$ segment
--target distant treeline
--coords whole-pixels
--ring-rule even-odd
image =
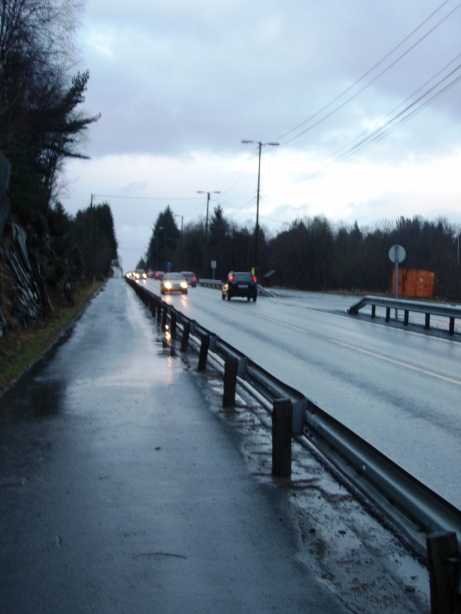
[[[459,226],[449,223],[445,218],[430,222],[417,215],[413,219],[402,217],[393,222],[385,221],[370,228],[357,225],[334,224],[322,216],[297,219],[284,229],[272,236],[261,227],[259,234],[259,282],[265,283],[264,274],[274,270],[279,284],[289,288],[314,291],[344,291],[390,293],[393,265],[388,256],[391,245],[399,244],[405,248],[406,256],[401,268],[430,270],[436,273],[435,293],[437,297],[457,301],[461,300],[461,269],[459,261]],[[168,206],[158,217],[146,255],[141,264],[151,268],[165,270],[167,262],[172,262],[174,270],[192,270],[201,277],[212,278],[211,260],[216,260],[215,279],[224,279],[229,270],[251,270],[255,262],[255,228],[241,227],[225,218],[221,206],[216,206],[210,218],[207,237],[205,231],[206,223],[202,220],[187,224],[182,235]]]

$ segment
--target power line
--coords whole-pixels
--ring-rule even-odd
[[[446,15],[434,26],[390,64],[353,94],[311,125],[297,134],[281,143],[286,144],[298,138],[312,129],[330,117],[366,89],[380,77],[389,70],[418,45],[455,12],[461,5],[460,3]],[[303,122],[280,136],[276,140],[282,141],[284,137],[293,132],[314,119],[320,115],[339,100],[362,81],[389,57],[431,19],[439,11],[451,0],[446,0],[413,31],[376,64],[344,91]]]
[[[232,186],[239,180],[245,171],[244,168],[236,173],[236,175],[228,180],[221,189],[221,193],[225,193],[229,191]],[[258,151],[258,147],[255,147],[253,151],[250,152],[245,162],[246,166]]]
[[[366,147],[374,142],[383,138],[399,125],[412,117],[429,105],[433,100],[453,87],[461,80],[461,76],[455,77],[447,84],[428,98],[427,97],[443,83],[461,69],[461,63],[441,79],[433,86],[428,89],[421,95],[392,117],[388,121],[371,132],[367,130],[344,146],[331,156],[332,160],[326,164],[321,171],[305,175],[294,183],[295,185],[307,179],[313,178],[322,174],[325,168],[350,157],[360,152]],[[410,100],[436,77],[461,56],[460,54],[410,96],[381,119],[379,123]],[[415,108],[418,103],[422,103]]]
[[[429,94],[429,91],[412,103],[390,120],[383,126],[379,128],[370,135],[355,145],[339,159],[344,159],[360,151],[366,146],[376,140],[379,140],[385,136],[398,125],[409,119],[429,105],[433,100],[450,89],[461,80],[461,75],[454,79],[440,90],[432,95],[428,100],[424,100],[418,107],[406,115],[403,115]],[[460,64],[453,73],[461,68]],[[440,82],[430,90],[432,90],[440,84]]]
[[[177,200],[201,200],[200,197],[170,197],[148,196],[144,197],[138,196],[113,195],[106,194],[92,194],[100,198],[120,198],[125,199],[148,200],[165,200],[172,201]]]

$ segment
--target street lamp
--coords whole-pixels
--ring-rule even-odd
[[[209,211],[209,207],[210,195],[213,194],[219,194],[222,192],[218,191],[197,191],[198,195],[199,194],[207,193],[207,201],[206,218],[205,239],[205,263],[207,262],[208,258],[208,225]]]
[[[258,145],[259,149],[258,175],[257,192],[256,222],[255,231],[255,275],[259,275],[259,247],[258,243],[259,239],[259,210],[260,188],[260,179],[261,157],[261,153],[262,147],[267,145],[272,146],[279,146],[279,142],[270,142],[264,143],[260,141],[246,140],[240,141],[244,144],[249,144],[254,143]]]

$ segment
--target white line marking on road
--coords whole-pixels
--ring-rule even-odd
[[[329,340],[336,345],[339,345],[356,351],[382,360],[411,370],[425,374],[430,376],[456,385],[461,386],[461,381],[426,370],[419,367],[416,367],[398,360],[389,358],[385,356],[355,346],[331,339]]]

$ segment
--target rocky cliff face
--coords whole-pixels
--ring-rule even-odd
[[[10,171],[9,163],[4,156],[0,153],[0,339],[9,328],[26,327],[30,322],[48,316],[56,303],[73,304],[73,287],[83,276],[83,267],[79,253],[63,235],[55,236],[51,233],[46,219],[41,220],[39,233],[36,227],[24,228],[15,223],[12,216],[8,196],[8,183]]]

